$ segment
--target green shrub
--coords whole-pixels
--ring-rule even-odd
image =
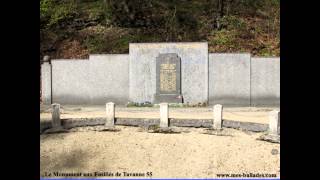
[[[226,27],[228,29],[235,29],[242,30],[246,28],[246,24],[245,24],[244,20],[241,19],[241,18],[234,16],[223,16],[225,17],[221,18],[220,22],[222,27]]]
[[[52,0],[40,0],[40,18],[43,18],[49,15],[50,8],[52,7]]]
[[[75,16],[76,12],[76,5],[74,1],[68,0],[64,1],[46,0],[40,0],[40,21],[44,24],[44,28],[51,28],[58,25],[63,22],[69,20]]]
[[[213,45],[228,45],[232,44],[235,38],[235,36],[233,32],[231,31],[226,30],[222,29],[224,30],[216,31],[215,30],[214,35],[213,42],[212,40]]]
[[[87,38],[83,41],[84,45],[89,51],[89,53],[101,53],[105,51],[106,45],[108,43],[102,34],[95,34],[97,35],[93,35],[87,36]]]

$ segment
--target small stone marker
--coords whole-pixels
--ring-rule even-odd
[[[62,125],[60,117],[60,104],[58,104],[54,103],[53,105],[52,103],[52,127],[49,129],[44,131],[44,133],[53,133],[68,132],[68,130],[64,129],[64,127]]]
[[[121,130],[116,128],[115,127],[115,103],[111,102],[107,103],[106,104],[106,120],[104,126],[99,126],[93,129],[96,131],[105,131],[116,132]]]
[[[218,130],[222,129],[222,112],[223,108],[221,104],[216,104],[215,106],[214,104],[213,111],[213,128]]]
[[[50,56],[46,55],[43,57],[43,62],[49,62],[50,60]]]
[[[61,126],[60,111],[60,104],[58,104],[54,103],[53,105],[52,103],[52,128],[60,128]]]
[[[115,111],[115,103],[111,102],[110,102],[106,104],[106,119],[105,126],[110,127],[114,127]]]
[[[280,143],[280,111],[276,110],[274,110],[269,113],[269,129],[267,134],[263,135],[262,136],[257,139],[270,142],[275,143]]]
[[[168,103],[160,103],[160,128],[167,128],[169,123],[168,122]]]
[[[269,113],[269,134],[272,135],[278,136],[280,134],[279,131],[280,116],[280,112],[276,110],[274,110]]]

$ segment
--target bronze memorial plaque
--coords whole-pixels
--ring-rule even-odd
[[[156,73],[157,71],[156,78],[157,82],[156,88],[157,86],[155,97],[155,103],[164,102],[173,103],[171,102],[177,103],[182,102],[180,73],[181,73],[180,58],[177,54],[173,53],[169,53],[165,54],[159,54],[159,55],[156,60]]]
[[[171,92],[175,92],[176,90],[176,64],[161,64],[160,67],[160,91],[162,92],[166,92],[170,93]]]

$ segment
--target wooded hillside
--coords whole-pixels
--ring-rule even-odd
[[[246,52],[250,53],[254,56],[280,56],[280,0],[40,0],[40,56],[49,55],[53,58],[87,58],[88,54],[101,53],[128,53],[129,42],[178,42],[207,41],[209,45],[209,52]]]

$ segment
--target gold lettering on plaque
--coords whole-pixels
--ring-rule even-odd
[[[160,91],[169,92],[176,91],[176,64],[161,64],[160,69]]]

